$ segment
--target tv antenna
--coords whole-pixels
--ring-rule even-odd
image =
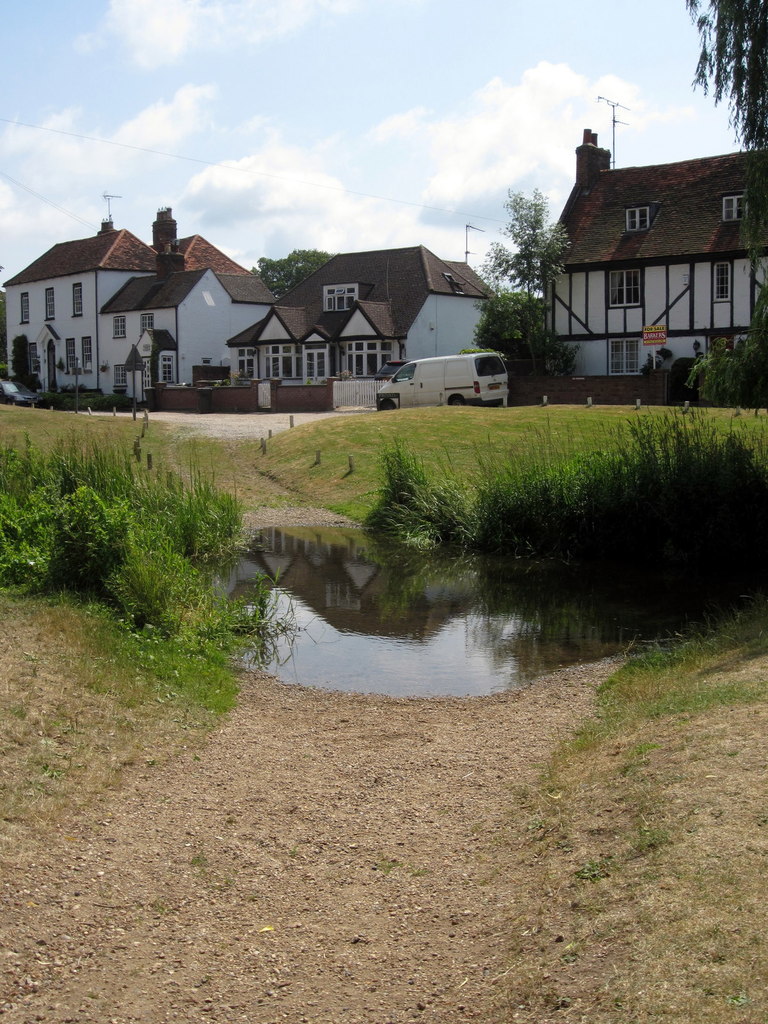
[[[468,262],[468,256],[470,255],[470,251],[468,247],[468,234],[469,230],[473,230],[477,231],[484,232],[485,229],[481,229],[474,226],[470,224],[465,224],[465,262],[469,263]]]
[[[112,221],[111,208],[111,200],[117,198],[124,198],[120,195],[108,194],[105,192],[101,197],[107,202],[108,216],[107,220]]]
[[[610,100],[602,96],[598,96],[596,100],[606,102],[612,109],[612,149],[611,153],[612,157],[611,163],[611,167],[615,169],[615,158],[616,126],[618,124],[626,125],[627,123],[617,119],[616,111],[618,107],[626,110],[630,109],[615,101]]]

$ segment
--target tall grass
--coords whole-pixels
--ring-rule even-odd
[[[444,469],[439,478],[429,477],[417,458],[400,444],[390,447],[383,456],[384,483],[367,525],[424,546],[441,543],[483,551],[609,559],[636,562],[652,559],[684,566],[751,566],[768,562],[765,539],[768,526],[768,464],[765,433],[747,432],[735,427],[725,433],[704,417],[680,414],[632,420],[608,436],[604,448],[587,453],[562,455],[552,450],[502,460],[479,453],[477,472],[461,481]]]
[[[214,590],[212,576],[214,565],[234,549],[239,538],[241,511],[234,497],[219,492],[199,473],[192,470],[188,483],[173,474],[152,474],[141,470],[126,452],[114,446],[81,444],[71,438],[44,452],[28,443],[22,448],[0,447],[0,584],[21,587],[38,594],[67,592],[108,604],[131,629],[182,639],[191,648],[232,649],[246,633],[260,643],[272,627],[270,602],[265,589],[258,588],[249,602],[233,606]]]

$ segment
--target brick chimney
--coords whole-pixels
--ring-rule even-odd
[[[611,159],[611,152],[606,149],[598,148],[598,135],[589,129],[584,129],[582,143],[576,150],[577,161],[576,166],[576,188],[589,190],[596,182],[600,172],[610,169]]]
[[[174,239],[174,243],[166,243],[164,250],[157,253],[156,260],[156,275],[159,280],[164,280],[174,273],[179,272],[183,272],[185,268],[185,258],[178,248],[178,244]]]
[[[157,218],[153,224],[153,248],[159,253],[164,253],[168,245],[176,242],[177,238],[177,224],[172,215],[172,209],[168,207],[159,209],[157,214]]]
[[[100,230],[97,234],[102,235],[115,230],[113,222],[111,218],[102,221]]]

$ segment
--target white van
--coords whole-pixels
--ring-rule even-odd
[[[382,386],[377,395],[377,409],[382,410],[441,405],[506,405],[508,396],[508,373],[502,358],[496,353],[484,352],[422,359],[409,362],[400,368],[389,381]]]

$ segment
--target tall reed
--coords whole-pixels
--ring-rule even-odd
[[[725,432],[701,415],[677,415],[635,419],[607,436],[601,450],[566,455],[550,450],[519,459],[511,455],[503,459],[490,448],[478,455],[478,471],[463,482],[443,472],[439,480],[429,479],[417,459],[401,447],[388,450],[383,457],[384,486],[368,524],[409,541],[416,536],[421,544],[446,543],[477,550],[637,561],[652,559],[669,564],[696,566],[751,566],[768,562],[768,461],[765,435],[732,428]]]

